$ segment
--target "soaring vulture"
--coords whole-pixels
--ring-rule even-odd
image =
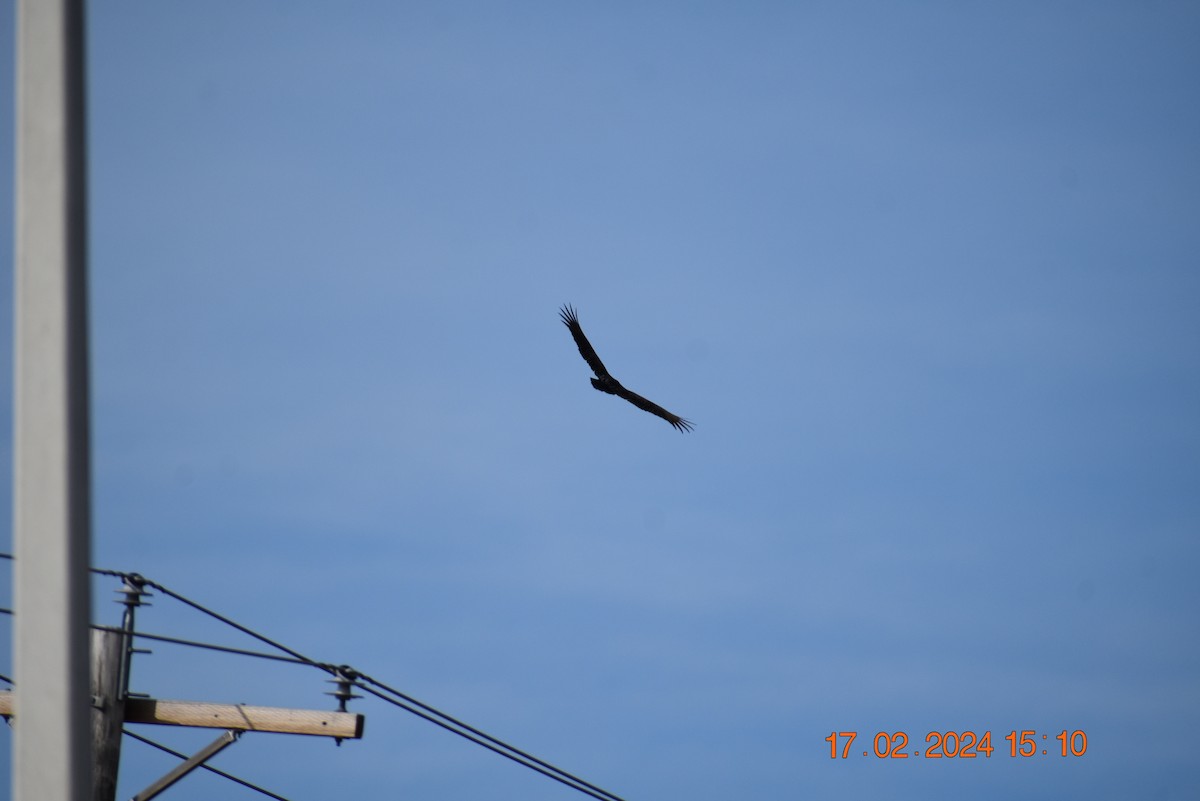
[[[571,305],[565,305],[560,310],[561,319],[568,328],[582,356],[596,376],[590,380],[596,390],[621,397],[641,409],[664,419],[681,432],[693,430],[693,423],[672,413],[643,397],[623,387],[607,370],[583,332],[575,310]]]

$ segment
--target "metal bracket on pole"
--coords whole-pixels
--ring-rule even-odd
[[[131,671],[132,654],[137,652],[146,653],[150,652],[133,648],[133,636],[135,625],[135,612],[138,607],[151,605],[142,599],[153,594],[144,590],[145,579],[137,573],[123,575],[123,587],[115,592],[123,596],[118,602],[125,606],[122,618],[122,627],[124,639],[119,688],[122,697],[128,697]]]
[[[237,740],[242,732],[230,729],[225,731],[215,740],[159,779],[133,798],[133,801],[147,801],[157,796],[194,770],[203,765],[206,761]]]

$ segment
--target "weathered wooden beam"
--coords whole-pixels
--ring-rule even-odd
[[[125,722],[136,723],[231,729],[239,731],[256,731],[332,737],[346,739],[362,739],[366,716],[356,713],[255,706],[239,704],[221,704],[187,701],[129,698],[125,701]],[[12,692],[0,692],[0,716],[13,716]]]
[[[362,737],[364,722],[363,714],[328,711],[170,700],[128,698],[126,702],[125,722],[230,729],[241,731],[258,731],[335,737],[347,739],[358,739]]]

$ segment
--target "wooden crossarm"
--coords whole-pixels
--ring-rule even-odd
[[[346,739],[360,739],[363,734],[365,718],[362,714],[343,712],[172,700],[128,698],[125,704],[125,722],[212,728],[325,736]],[[0,716],[14,716],[13,693],[0,691]]]

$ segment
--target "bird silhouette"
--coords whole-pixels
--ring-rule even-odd
[[[689,432],[693,430],[693,423],[668,411],[647,399],[627,389],[609,373],[585,335],[579,322],[576,310],[569,304],[560,308],[560,317],[569,330],[582,356],[596,376],[591,379],[592,386],[599,391],[620,397],[641,409],[664,419],[681,432]]]

